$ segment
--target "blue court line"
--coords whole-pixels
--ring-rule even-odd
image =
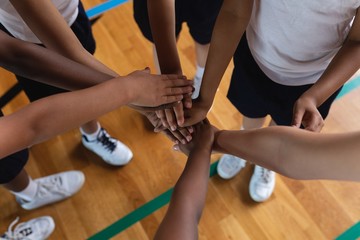
[[[109,239],[113,237],[126,229],[141,220],[154,212],[165,205],[170,201],[173,190],[172,188],[157,197],[146,203],[140,207],[131,212],[127,215],[112,224],[103,230],[91,236],[88,240],[102,240]],[[210,165],[210,172],[209,177],[213,176],[217,173],[216,169],[218,162],[217,161]]]
[[[106,2],[105,2],[87,10],[86,13],[89,19],[95,18],[96,17],[111,9],[112,9],[128,1],[129,0],[110,0]]]
[[[360,239],[360,222],[359,222],[347,230],[345,232],[335,239],[336,240],[355,240]]]
[[[352,80],[351,80],[345,84],[344,85],[342,89],[338,95],[336,99],[338,99],[342,97],[350,92],[354,90],[358,87],[360,86],[360,77],[356,77]]]

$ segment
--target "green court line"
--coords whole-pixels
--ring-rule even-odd
[[[89,240],[102,240],[109,239],[113,237],[126,229],[154,212],[168,203],[169,203],[173,189],[173,187],[167,191],[136,209],[130,213],[119,220],[115,222],[103,230],[90,237]],[[216,167],[218,162],[217,161],[210,165],[210,177],[214,176],[217,172],[216,171]]]
[[[360,239],[360,222],[359,222],[347,230],[345,232],[335,239],[336,240],[355,240]]]

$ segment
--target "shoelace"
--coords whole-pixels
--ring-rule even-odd
[[[4,236],[0,237],[0,240],[25,240],[30,239],[26,236],[28,236],[34,231],[29,227],[23,228],[26,223],[21,223],[16,226],[14,230],[11,229],[19,222],[19,217],[17,217],[10,225],[8,228],[7,232],[5,232]]]
[[[48,181],[39,181],[38,184],[38,193],[37,193],[40,198],[46,197],[49,193],[59,193],[65,196],[69,196],[71,193],[68,192],[62,185],[62,180],[60,176],[53,176],[55,177],[51,177]]]
[[[105,148],[106,149],[110,151],[111,153],[115,150],[116,146],[116,141],[110,137],[110,135],[103,129],[102,128],[97,139]]]
[[[264,168],[261,168],[260,176],[262,181],[262,182],[266,183],[266,184],[270,182],[270,173],[271,171]]]

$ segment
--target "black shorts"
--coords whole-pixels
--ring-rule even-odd
[[[80,0],[78,8],[79,13],[75,21],[71,26],[71,28],[85,49],[92,54],[94,53],[96,48],[95,41],[92,34],[91,25],[81,2]],[[67,92],[66,90],[45,84],[29,79],[16,75],[16,77],[30,101],[32,102],[41,98],[53,95],[58,93]],[[7,33],[11,35],[4,26],[0,24],[0,29]]]
[[[235,53],[233,58],[234,64],[234,68],[229,89],[227,96],[232,103],[239,111],[243,115],[249,118],[261,118],[270,115],[277,125],[291,125],[293,114],[293,107],[297,99],[306,91],[314,85],[312,84],[297,86],[287,86],[276,83],[266,76],[259,67],[253,58],[249,48],[245,35],[241,40]],[[323,103],[318,109],[324,120],[327,116],[332,103],[342,88],[340,88]]]
[[[211,38],[214,25],[223,1],[221,0],[175,0],[176,29],[176,36],[178,36],[181,30],[182,24],[184,22],[186,22],[189,28],[191,35],[196,42],[204,45],[210,43]],[[135,20],[143,34],[149,41],[153,42],[149,21],[147,7],[147,0],[133,0],[134,16]]]
[[[28,160],[28,150],[26,149],[21,151],[20,151],[4,158],[0,160],[0,184],[3,184],[8,183],[12,180],[19,174],[26,164]],[[3,115],[1,111],[0,112],[0,117],[4,116]]]

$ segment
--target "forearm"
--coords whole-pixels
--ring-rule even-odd
[[[175,0],[147,0],[148,12],[151,29],[152,34],[155,45],[161,71],[161,73],[165,74],[172,73],[180,74],[182,73],[180,61],[178,54],[176,45],[175,24]]]
[[[160,225],[155,237],[156,240],[167,239],[197,239],[198,234],[197,232],[197,228],[205,203],[208,181],[209,176],[210,154],[210,148],[198,147],[197,150],[193,151],[189,157],[183,172],[175,186],[174,189],[168,210],[161,224]]]
[[[0,131],[2,135],[0,142],[0,159],[19,150],[43,141],[60,133],[80,125],[88,121],[115,109],[132,101],[127,78],[121,78],[109,81],[87,89],[56,95],[39,100],[8,116],[0,118]]]
[[[112,76],[95,70],[66,58],[45,48],[10,37],[0,31],[0,42],[2,43],[0,47],[0,66],[16,74],[47,84],[69,90],[77,90],[92,86],[113,78]]]
[[[117,76],[119,75],[97,60],[83,48],[81,44],[52,2],[48,0],[10,0],[11,3],[32,31],[41,41],[46,47],[53,50],[66,57],[112,76]]]
[[[215,24],[210,45],[209,54],[208,54],[202,86],[200,92],[200,100],[206,102],[210,109],[211,105],[220,82],[225,71],[247,26],[251,15],[253,2],[252,0],[225,0],[222,6]]]
[[[323,134],[315,133],[291,127],[285,127],[277,126],[253,130],[235,131],[220,131],[215,140],[215,150],[235,155],[289,177],[299,179],[322,179],[343,180],[360,181],[360,162],[357,160],[360,153],[360,132],[339,134]]]
[[[317,82],[307,91],[303,95],[303,97],[308,97],[312,98],[315,102],[316,106],[319,107],[323,103],[337,90],[347,81],[353,76],[360,67],[360,41],[355,41],[348,39],[339,51],[331,62],[326,70]]]

